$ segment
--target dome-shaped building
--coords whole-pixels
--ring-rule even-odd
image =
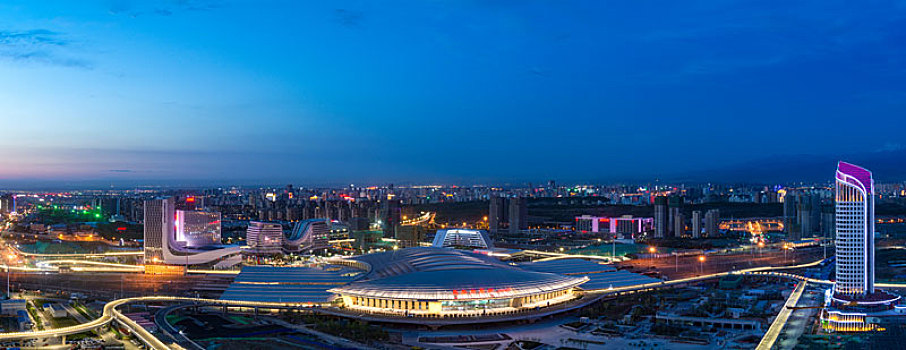
[[[501,314],[554,305],[576,298],[575,288],[588,280],[585,276],[580,277],[529,271],[480,254],[446,248],[430,247],[415,247],[356,257],[356,261],[371,268],[368,274],[358,281],[329,290],[341,296],[344,307],[367,312],[427,316],[459,316]]]

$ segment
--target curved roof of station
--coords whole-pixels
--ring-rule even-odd
[[[577,286],[587,281],[587,277],[566,276],[557,274],[530,271],[506,264],[483,255],[448,248],[426,247],[416,247],[362,256],[355,259],[371,266],[371,270],[365,279],[332,289],[331,292],[364,297],[395,299],[439,300],[506,298],[512,298],[566,289]]]

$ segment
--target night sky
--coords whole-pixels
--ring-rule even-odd
[[[906,3],[890,1],[430,1],[108,1],[1,1],[0,20],[0,181],[288,182],[318,184],[398,182],[494,183],[511,181],[645,179],[779,156],[852,154],[902,150],[906,141]]]

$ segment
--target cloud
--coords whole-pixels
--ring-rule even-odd
[[[875,151],[878,152],[887,152],[898,151],[906,149],[906,146],[902,145],[901,143],[895,142],[886,142],[883,147]]]
[[[44,64],[91,69],[91,62],[75,56],[70,52],[71,40],[61,33],[45,29],[19,30],[0,30],[0,58],[15,62]]]
[[[338,23],[346,27],[353,28],[358,28],[360,27],[364,17],[364,12],[360,11],[343,9],[337,9],[334,11],[335,21]]]
[[[129,173],[134,172],[134,171],[127,169],[111,169],[107,171],[109,172],[120,173]]]
[[[181,0],[149,1],[111,0],[107,7],[108,12],[113,15],[132,17],[136,17],[148,15],[165,16],[170,16],[182,12],[188,12],[211,11],[216,10],[225,6],[224,2],[220,0]]]

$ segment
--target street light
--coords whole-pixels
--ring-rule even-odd
[[[703,267],[703,263],[705,262],[706,258],[704,255],[700,255],[698,258],[700,265],[701,273],[704,274]]]

